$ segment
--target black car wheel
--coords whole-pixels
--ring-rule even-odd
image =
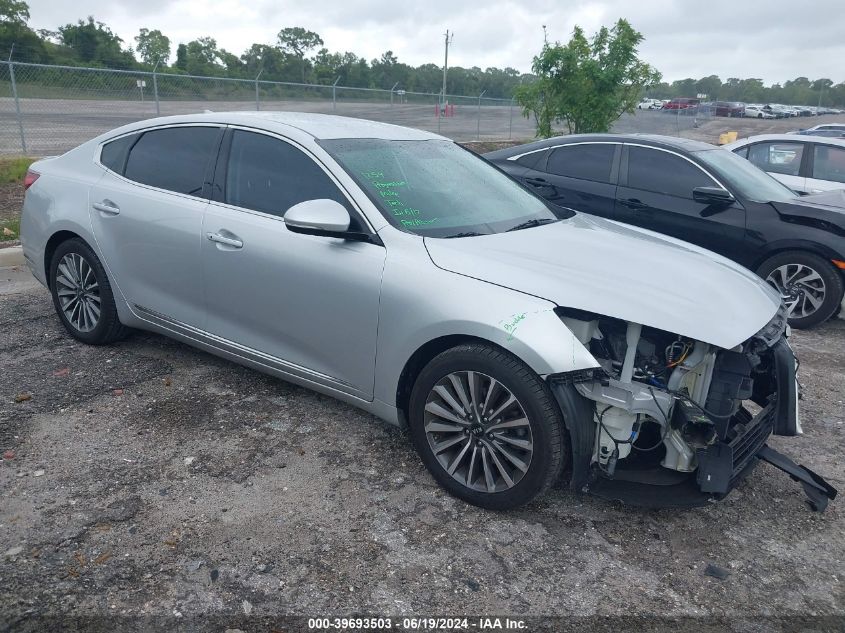
[[[490,345],[466,344],[447,350],[430,361],[417,377],[410,399],[409,423],[412,440],[424,464],[437,481],[452,494],[468,502],[488,509],[505,510],[524,504],[546,489],[558,477],[569,454],[560,411],[546,384],[528,367],[516,357]]]
[[[757,273],[778,290],[789,311],[789,326],[799,329],[812,327],[825,321],[837,312],[843,297],[843,278],[841,272],[828,261],[816,254],[800,251],[786,251],[775,255],[766,260],[758,269]]]
[[[124,337],[128,331],[119,321],[113,294],[104,268],[95,253],[82,239],[74,238],[61,243],[53,254],[49,271],[49,282],[55,309],[64,326],[71,335],[83,342],[96,345],[111,343]]]

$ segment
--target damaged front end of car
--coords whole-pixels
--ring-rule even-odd
[[[822,512],[837,491],[819,476],[767,446],[770,434],[793,436],[801,433],[798,405],[797,361],[789,345],[785,309],[781,309],[761,331],[730,350],[640,324],[568,308],[557,308],[557,315],[600,364],[600,368],[550,376],[549,384],[562,409],[572,443],[572,488],[577,491],[648,507],[701,505],[724,497],[762,459],[784,471],[802,484],[812,508]]]

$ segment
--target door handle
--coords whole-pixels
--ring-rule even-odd
[[[238,249],[243,248],[243,243],[241,240],[234,238],[225,236],[218,233],[212,233],[210,232],[206,234],[209,241],[215,242]]]
[[[117,215],[120,213],[120,209],[116,204],[109,200],[104,200],[101,202],[93,202],[92,207],[96,210],[109,215]]]
[[[528,184],[538,186],[545,186],[548,184],[545,179],[541,178],[530,177],[525,179]]]
[[[649,208],[647,204],[644,203],[637,199],[628,199],[620,201],[622,205],[632,210],[643,210]]]

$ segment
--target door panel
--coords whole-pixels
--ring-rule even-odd
[[[746,214],[737,203],[725,209],[693,201],[692,188],[700,186],[720,186],[712,178],[692,163],[674,153],[638,146],[626,146],[627,158],[627,176],[625,185],[620,185],[617,192],[616,216],[619,220],[687,241],[714,251],[737,261],[744,260],[745,228]]]
[[[547,161],[529,170],[523,175],[522,180],[540,195],[554,204],[559,206],[606,217],[613,217],[616,190],[615,179],[618,144],[602,143],[580,143],[552,148]]]
[[[288,231],[282,219],[212,203],[205,215],[203,230],[206,235],[218,235],[239,242],[240,246],[204,239],[202,245],[209,314],[206,330],[213,334],[330,378],[342,385],[292,368],[292,372],[366,398],[372,398],[380,286],[386,249],[373,244],[298,234]]]
[[[208,332],[282,361],[280,369],[366,399],[372,398],[381,280],[385,257],[385,247],[370,243],[292,233],[282,219],[288,208],[305,200],[328,198],[345,205],[351,216],[350,231],[364,230],[362,219],[322,166],[298,146],[273,136],[235,129],[227,136],[215,180],[219,192],[204,216],[202,256],[208,303]]]
[[[105,146],[102,156],[110,168],[147,183],[131,181],[112,171],[107,171],[91,190],[89,214],[97,243],[113,282],[130,305],[139,306],[201,329],[205,322],[205,300],[203,292],[200,256],[202,241],[202,217],[208,203],[203,196],[204,184],[222,132],[217,126],[163,128],[143,133],[131,149],[123,148],[124,158],[113,160],[110,144]]]

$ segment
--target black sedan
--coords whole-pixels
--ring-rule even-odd
[[[802,198],[746,160],[713,145],[685,139],[647,135],[596,135],[558,137],[484,154],[486,158],[561,209],[572,209],[639,226],[688,241],[723,255],[757,272],[780,291],[789,308],[789,323],[795,328],[810,327],[824,321],[837,312],[843,297],[843,277],[845,273],[845,209]]]

